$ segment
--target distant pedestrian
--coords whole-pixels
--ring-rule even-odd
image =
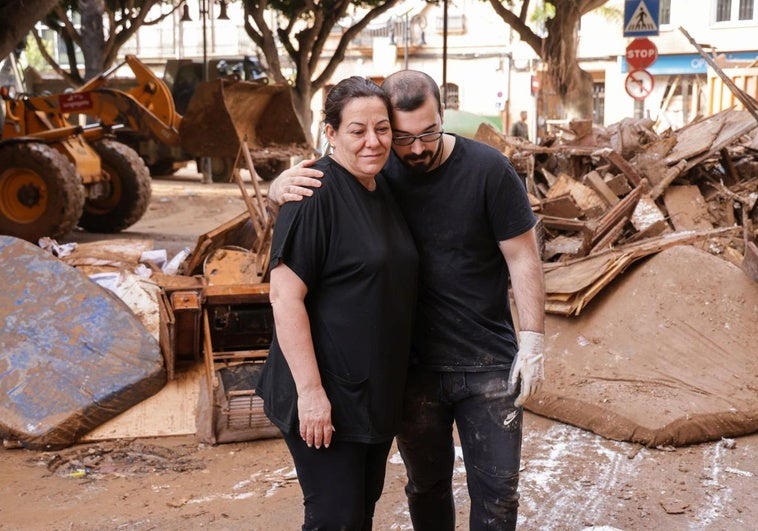
[[[526,110],[520,112],[520,120],[513,123],[510,132],[510,136],[519,137],[529,141],[527,118],[528,115]]]

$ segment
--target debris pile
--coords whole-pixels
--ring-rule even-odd
[[[727,109],[711,116],[697,120],[676,131],[655,132],[652,119],[627,119],[606,128],[595,126],[589,121],[572,120],[538,145],[502,135],[488,124],[482,123],[475,138],[495,147],[511,158],[517,171],[523,176],[534,209],[540,218],[548,295],[547,312],[575,316],[599,290],[635,260],[675,244],[690,243],[732,262],[758,282],[758,254],[755,243],[758,218],[758,121],[750,112]]]

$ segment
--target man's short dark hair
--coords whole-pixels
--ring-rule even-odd
[[[427,74],[423,72],[414,70],[403,70],[392,74],[384,80],[382,87],[389,95],[392,103],[393,109],[407,112],[417,110],[431,94],[437,102],[439,114],[442,114],[442,106],[439,87],[435,81]]]

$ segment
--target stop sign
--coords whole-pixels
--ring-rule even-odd
[[[658,53],[655,45],[649,38],[636,38],[626,47],[626,59],[629,65],[634,69],[639,70],[647,68],[654,63],[657,58]]]

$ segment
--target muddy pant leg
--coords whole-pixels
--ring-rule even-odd
[[[375,506],[381,494],[384,482],[387,458],[392,443],[369,444],[333,441],[329,448],[309,448],[298,434],[285,434],[284,438],[293,457],[304,498],[304,518],[303,531],[371,531]]]
[[[516,528],[518,512],[518,486],[521,451],[523,410],[512,405],[515,397],[506,395],[508,372],[503,371],[484,373],[469,373],[465,375],[468,398],[456,402],[455,418],[461,442],[467,474],[467,482],[471,502],[470,531],[512,530]]]
[[[405,463],[408,480],[406,490],[411,518],[415,531],[453,531],[455,527],[455,513],[452,486],[454,455],[452,432],[452,409],[440,401],[440,377],[438,373],[410,371],[404,401],[404,415],[401,433],[397,438],[398,447]]]

